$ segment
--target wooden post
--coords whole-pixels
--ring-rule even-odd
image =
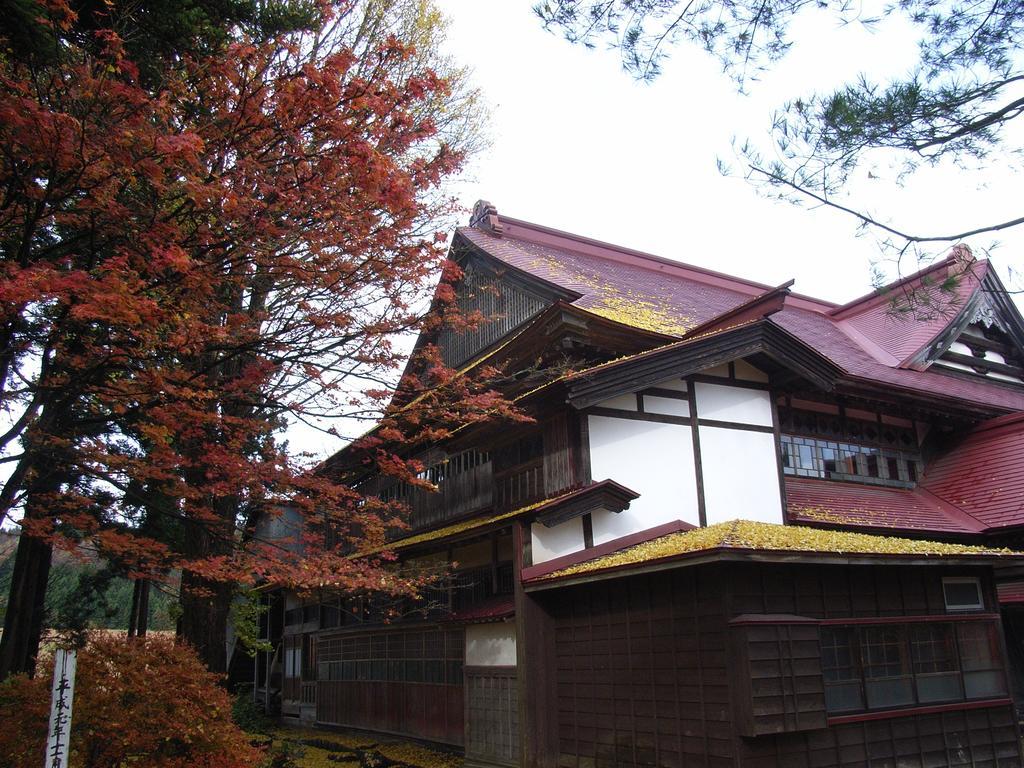
[[[51,707],[46,752],[44,759],[44,768],[66,768],[69,762],[69,738],[71,726],[76,667],[76,650],[56,649],[52,688]]]
[[[558,763],[558,720],[553,620],[540,601],[524,592],[521,581],[521,571],[524,564],[525,539],[530,536],[530,522],[517,521],[513,524],[515,604],[516,609],[518,702],[519,709],[520,765],[524,768],[551,768]]]

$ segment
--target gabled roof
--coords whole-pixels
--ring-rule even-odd
[[[476,226],[458,228],[457,237],[478,252],[540,282],[575,295],[572,305],[632,326],[680,338],[770,291],[772,287],[502,216],[494,212],[492,218]],[[883,291],[843,306],[797,294],[786,295],[784,308],[771,315],[771,321],[831,362],[850,385],[871,385],[907,395],[918,394],[948,402],[961,401],[991,415],[1024,409],[1024,389],[931,370],[914,370],[899,367],[905,356],[927,345],[947,328],[953,318],[907,318],[914,330],[879,331],[887,310],[887,297]],[[976,297],[979,283],[990,271],[986,262],[977,262],[957,289]],[[907,281],[929,282],[957,260],[952,257],[889,288],[896,290],[910,286]]]
[[[1024,414],[1012,414],[986,422],[974,429],[964,440],[937,459],[928,467],[921,483],[925,489],[981,521],[988,528],[1020,527],[1024,518]]]
[[[826,358],[774,323],[769,319],[748,319],[735,326],[713,331],[581,371],[566,378],[569,400],[577,408],[583,408],[624,391],[634,391],[666,379],[683,377],[732,360],[754,354],[767,355],[824,389],[830,389],[841,371]]]
[[[860,343],[881,362],[889,366],[903,367],[950,325],[977,292],[989,268],[988,261],[966,261],[959,257],[963,251],[959,250],[946,258],[916,273],[831,311],[829,315],[845,332]]]

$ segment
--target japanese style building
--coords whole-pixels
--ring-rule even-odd
[[[411,526],[394,545],[403,567],[456,564],[422,609],[385,624],[372,601],[283,598],[264,627],[279,649],[256,660],[259,687],[279,685],[283,714],[326,725],[379,730],[463,748],[468,764],[602,768],[614,766],[1023,766],[1015,701],[1024,705],[1024,561],[1009,551],[1024,548],[1024,322],[986,261],[973,259],[965,248],[880,292],[840,305],[505,217],[483,201],[453,239],[451,257],[463,268],[458,304],[489,319],[473,331],[436,336],[446,362],[464,375],[485,363],[506,371],[509,391],[533,422],[463,430],[418,457],[437,493],[371,476],[364,488],[384,498],[407,501]],[[893,313],[893,299],[907,298],[932,312]]]

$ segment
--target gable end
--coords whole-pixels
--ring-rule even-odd
[[[990,271],[962,311],[946,330],[912,359],[907,366],[921,370],[933,366],[937,369],[986,379],[995,382],[1024,385],[1024,322],[997,277]]]
[[[456,305],[463,316],[478,313],[483,319],[476,327],[467,329],[443,328],[437,336],[444,364],[454,367],[472,358],[538,314],[561,297],[539,285],[534,285],[508,270],[491,263],[491,259],[481,257],[476,249],[458,241],[453,247],[453,256],[464,272],[456,288]]]

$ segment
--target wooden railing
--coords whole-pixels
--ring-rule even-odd
[[[410,523],[413,529],[427,527],[489,507],[492,503],[494,483],[491,463],[487,462],[445,478],[439,483],[437,493],[415,488],[409,502],[412,511]]]
[[[539,458],[528,463],[520,465],[511,470],[495,474],[494,481],[494,504],[496,510],[510,510],[544,498],[544,472],[543,459]]]

